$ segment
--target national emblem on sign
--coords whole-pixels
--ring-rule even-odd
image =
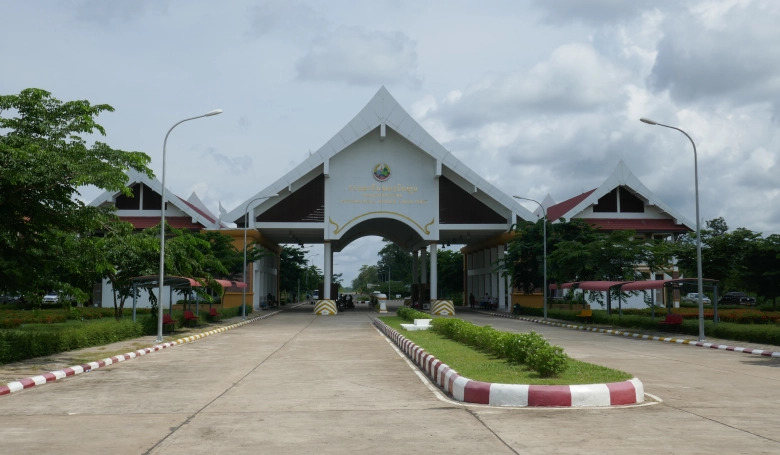
[[[376,180],[383,182],[389,179],[391,171],[389,166],[384,163],[380,163],[375,166],[373,170],[373,175]]]

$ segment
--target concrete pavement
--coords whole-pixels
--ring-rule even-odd
[[[624,338],[466,313],[457,315],[504,330],[538,331],[573,357],[627,371],[642,379],[646,392],[662,398],[661,404],[631,407],[566,409],[499,408],[460,405],[442,398],[369,322],[375,313],[361,308],[335,316],[313,316],[309,305],[230,331],[74,377],[0,397],[0,453],[288,453],[578,453],[780,453],[780,359]]]

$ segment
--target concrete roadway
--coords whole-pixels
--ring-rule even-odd
[[[780,453],[780,359],[650,341],[642,341],[467,313],[459,316],[506,330],[536,330],[576,358],[628,371],[642,379],[646,392],[660,397],[664,402],[641,406],[604,409],[508,409],[461,405],[442,398],[369,323],[375,313],[363,307],[332,317],[313,317],[310,304],[243,327],[87,373],[0,397],[0,453],[99,453],[126,454],[233,453],[303,454],[356,453],[508,454],[699,453]]]

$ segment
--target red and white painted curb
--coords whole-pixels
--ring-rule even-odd
[[[775,351],[760,349],[756,349],[699,341],[690,339],[641,334],[616,330],[590,327],[572,324],[567,324],[530,318],[520,317],[504,313],[482,312],[484,314],[500,317],[508,318],[577,330],[594,332],[645,340],[649,340],[702,347],[720,350],[730,351],[762,356],[780,358],[780,351]]]
[[[636,378],[618,383],[571,385],[531,385],[490,383],[472,380],[460,375],[454,370],[422,349],[380,320],[375,319],[373,324],[387,336],[439,386],[457,401],[498,406],[510,406],[527,407],[536,406],[559,407],[600,407],[635,404],[644,402],[644,391],[642,382]]]
[[[39,385],[98,369],[171,347],[199,340],[206,337],[234,329],[247,324],[270,317],[280,312],[281,310],[226,326],[182,338],[124,354],[81,365],[73,366],[64,369],[58,370],[8,383],[0,387],[0,396],[6,395]]]

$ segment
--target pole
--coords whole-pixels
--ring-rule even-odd
[[[526,200],[537,203],[542,211],[543,215],[543,300],[543,317],[546,321],[548,317],[548,313],[547,309],[548,305],[548,295],[547,272],[547,250],[546,223],[547,225],[546,211],[541,203],[533,199],[517,196],[512,197],[523,200]]]
[[[273,194],[268,196],[261,196],[250,200],[246,205],[244,212],[244,218],[243,247],[243,268],[242,275],[245,286],[242,289],[242,320],[246,320],[246,289],[248,285],[247,274],[247,241],[248,219],[248,215],[249,205],[253,202],[259,200],[267,199],[279,195],[277,194]]]
[[[705,341],[705,336],[703,312],[703,273],[702,268],[701,245],[700,210],[699,202],[697,153],[696,146],[692,138],[686,132],[679,128],[673,126],[662,124],[646,118],[642,118],[639,120],[646,124],[661,126],[679,131],[687,137],[693,146],[694,160],[695,194],[696,227],[697,249],[697,272],[698,304],[699,316],[698,320],[699,324],[699,341]]]
[[[162,161],[162,174],[161,183],[162,187],[161,194],[161,209],[160,238],[159,283],[158,320],[158,332],[156,342],[163,342],[163,303],[164,281],[165,236],[165,218],[166,200],[165,193],[166,189],[165,184],[165,179],[166,175],[165,171],[167,140],[172,130],[182,123],[204,117],[217,115],[223,112],[221,109],[215,109],[205,114],[181,120],[173,125],[166,134],[164,141]]]

